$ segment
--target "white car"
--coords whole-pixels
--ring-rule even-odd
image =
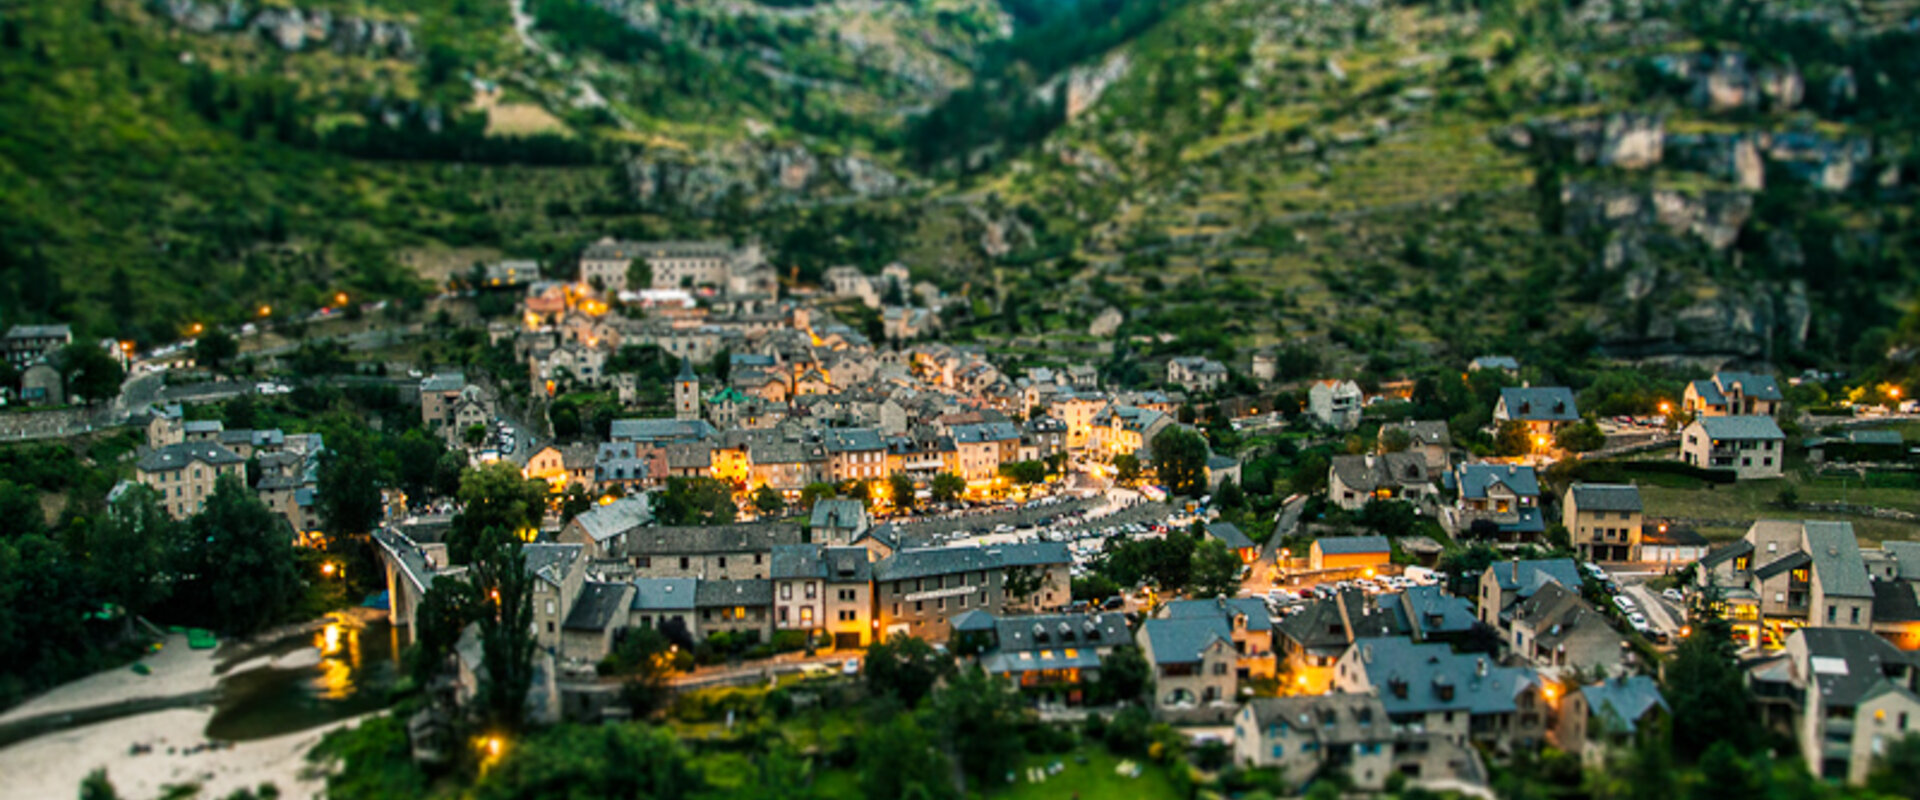
[[[855,676],[859,674],[860,670],[860,661],[856,658],[849,658],[844,661],[842,667],[842,674],[848,676]]]
[[[1634,612],[1629,615],[1628,620],[1630,625],[1637,631],[1643,633],[1649,633],[1650,627],[1647,619],[1642,613]]]
[[[1662,596],[1670,600],[1677,602],[1685,602],[1685,595],[1675,588],[1668,588],[1662,592]]]
[[[1612,597],[1614,604],[1623,612],[1631,614],[1636,612],[1637,608],[1632,599],[1623,594]]]

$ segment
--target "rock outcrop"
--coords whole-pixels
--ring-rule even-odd
[[[151,7],[154,12],[179,27],[201,34],[253,32],[286,52],[299,52],[326,45],[336,53],[376,58],[413,58],[417,52],[413,30],[403,23],[335,14],[325,9],[304,10],[297,7],[250,8],[239,0],[229,0],[224,4],[208,0],[152,0]]]
[[[873,198],[893,195],[908,189],[907,181],[870,159],[850,154],[826,159],[802,144],[750,140],[720,144],[695,152],[676,150],[643,151],[629,159],[626,171],[630,190],[641,206],[656,209],[676,208],[707,217],[717,212],[731,196],[750,203],[777,206],[842,198]]]

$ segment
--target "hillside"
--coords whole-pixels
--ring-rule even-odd
[[[804,281],[841,262],[875,269],[893,259],[970,300],[953,319],[963,332],[1007,347],[1099,351],[1086,326],[1108,306],[1128,312],[1120,334],[1171,334],[1146,352],[1211,351],[1244,366],[1247,349],[1306,339],[1337,361],[1385,375],[1433,356],[1497,349],[1556,359],[1589,353],[1679,361],[1769,358],[1813,365],[1877,359],[1920,280],[1911,248],[1914,39],[1889,4],[1818,3],[1794,11],[1719,0],[1565,5],[1534,0],[1428,3],[1163,0],[668,3],[661,0],[318,0],[239,3],[1,2],[0,110],[46,123],[9,136],[0,155],[0,211],[14,221],[1,240],[3,318],[74,317],[94,328],[160,340],[196,319],[236,321],[266,302],[300,308],[337,292],[407,297],[500,253],[559,261],[598,234],[759,236]]]

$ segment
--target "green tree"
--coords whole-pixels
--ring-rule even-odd
[[[1313,452],[1304,456],[1289,478],[1289,490],[1293,493],[1303,495],[1312,495],[1326,490],[1329,479],[1330,461],[1326,455],[1320,452]]]
[[[117,396],[125,376],[124,368],[100,346],[88,344],[73,344],[61,350],[58,359],[68,394],[82,398],[88,404]]]
[[[1605,446],[1606,437],[1592,420],[1582,420],[1562,427],[1555,435],[1555,444],[1562,450],[1578,453],[1595,451]]]
[[[1014,483],[1021,485],[1030,485],[1044,482],[1047,474],[1045,463],[1037,460],[1030,460],[1005,463],[999,466],[999,474]]]
[[[733,500],[731,486],[726,482],[710,477],[673,477],[668,479],[664,492],[660,493],[653,512],[663,525],[725,525],[735,521],[737,510]]]
[[[1115,480],[1117,484],[1130,485],[1141,479],[1141,463],[1139,457],[1132,453],[1125,453],[1114,457],[1113,462],[1115,469]]]
[[[1006,682],[988,675],[976,665],[960,671],[934,698],[932,718],[939,720],[950,752],[954,753],[963,772],[977,787],[995,785],[1018,761],[1024,747],[1020,737],[1007,735],[1019,727],[1024,715],[1020,698]]]
[[[471,567],[472,581],[479,598],[477,615],[484,672],[480,687],[484,718],[495,731],[516,732],[523,728],[527,694],[532,685],[535,645],[532,616],[532,576],[526,569],[520,539],[501,527],[483,530]]]
[[[1135,702],[1150,696],[1152,680],[1152,670],[1139,647],[1128,645],[1116,648],[1101,660],[1100,676],[1091,693],[1097,697],[1096,704],[1108,704],[1122,702]]]
[[[861,794],[867,800],[952,800],[958,796],[953,787],[950,761],[934,744],[933,738],[923,729],[914,714],[894,714],[883,724],[871,726],[861,735],[855,751]]]
[[[1672,709],[1672,734],[1675,754],[1689,763],[1700,758],[1715,741],[1724,741],[1741,753],[1753,751],[1758,743],[1750,701],[1735,657],[1730,625],[1725,621],[1720,589],[1712,584],[1697,593],[1687,618],[1694,632],[1682,641],[1665,672],[1665,694]]]
[[[1047,577],[1046,572],[1029,565],[1016,565],[1006,569],[1002,590],[1009,605],[1021,607],[1029,605],[1033,597],[1046,587]]]
[[[327,447],[320,457],[317,498],[322,526],[334,535],[369,533],[379,522],[384,511],[376,457],[366,435],[356,426],[342,425],[327,433]]]
[[[412,502],[418,503],[432,496],[441,461],[448,453],[445,447],[439,439],[418,428],[413,428],[404,433],[393,445],[398,486]],[[453,485],[457,491],[457,482]]]
[[[1174,425],[1165,429],[1152,440],[1153,461],[1157,479],[1172,495],[1195,497],[1205,493],[1207,486],[1206,471],[1209,449],[1204,438],[1195,431]]]
[[[105,769],[95,769],[84,778],[79,788],[79,800],[119,800],[119,796],[115,788],[108,778]]]
[[[248,635],[285,618],[301,597],[305,584],[297,569],[298,560],[291,543],[291,532],[280,517],[267,509],[237,476],[221,476],[202,510],[188,521],[190,543],[183,555],[186,561],[175,573],[191,576],[176,592],[187,594],[215,628],[238,635]]]
[[[649,627],[634,627],[622,630],[613,650],[600,666],[600,674],[626,677],[622,687],[622,699],[636,719],[643,719],[664,705],[670,697],[666,683],[673,671],[670,655],[674,645],[657,629]]]
[[[627,288],[633,291],[652,288],[653,284],[653,271],[649,263],[643,259],[636,259],[631,260],[626,270]]]
[[[478,447],[486,440],[488,431],[486,426],[481,424],[473,424],[464,429],[461,433],[463,443],[470,447]]]
[[[500,763],[487,773],[473,792],[477,800],[525,800],[531,798],[645,798],[649,800],[679,800],[703,795],[708,788],[701,774],[692,765],[684,749],[668,729],[639,725],[608,725],[588,726],[565,724],[543,732],[520,745],[510,741]]]
[[[1870,790],[1880,794],[1912,800],[1920,800],[1920,783],[1914,780],[1914,775],[1920,775],[1920,734],[1909,733],[1889,743],[1884,753],[1876,760],[1868,777],[1867,785]]]
[[[1189,584],[1193,596],[1197,598],[1233,597],[1240,587],[1238,572],[1242,565],[1238,557],[1221,541],[1210,537],[1198,543],[1193,552]]]
[[[40,493],[34,486],[16,483],[0,476],[0,532],[8,536],[19,536],[44,533],[46,526],[45,516],[40,504]]]
[[[1495,438],[1495,450],[1499,455],[1511,457],[1526,455],[1531,452],[1534,444],[1525,423],[1513,420],[1507,420],[1499,424]]]
[[[130,614],[144,614],[171,594],[171,585],[166,576],[172,561],[186,544],[181,525],[166,512],[157,491],[143,485],[134,485],[83,531],[87,582],[91,596],[119,604]]]
[[[930,496],[936,503],[950,503],[956,500],[964,494],[967,488],[965,480],[951,473],[944,472],[934,475],[930,482]]]
[[[1418,521],[1417,513],[1410,503],[1400,500],[1374,500],[1365,504],[1357,516],[1358,525],[1381,535],[1397,538],[1412,534]]]
[[[415,613],[414,643],[407,653],[407,667],[416,687],[430,686],[433,678],[447,668],[455,646],[467,625],[476,620],[480,608],[472,585],[462,580],[439,575],[429,585]]]
[[[318,765],[330,767],[327,771],[325,796],[331,800],[388,800],[392,798],[416,798],[430,796],[427,773],[414,763],[405,719],[397,715],[373,715],[355,726],[337,728],[327,733],[309,754],[308,759]]]
[[[510,462],[496,462],[463,473],[458,494],[461,510],[453,517],[447,538],[449,558],[455,564],[469,563],[474,558],[478,545],[484,541],[483,534],[490,530],[503,530],[522,538],[537,528],[546,510],[547,485],[541,481],[527,479]]]
[[[222,372],[226,364],[238,355],[238,344],[235,338],[220,328],[212,328],[201,335],[194,344],[194,356],[197,364],[215,372]]]
[[[780,492],[767,485],[763,485],[754,492],[753,499],[754,507],[762,517],[773,517],[785,509],[786,503]]]
[[[1244,510],[1247,506],[1246,496],[1239,484],[1232,480],[1223,480],[1213,496],[1213,504],[1220,509],[1228,512]]]
[[[814,504],[823,499],[831,499],[837,497],[838,491],[835,485],[825,482],[813,482],[803,487],[799,500],[799,508],[810,511]]]
[[[1381,431],[1378,437],[1378,446],[1381,452],[1386,453],[1404,452],[1412,445],[1412,436],[1406,429],[1399,427],[1387,427]]]
[[[935,650],[924,640],[900,634],[896,634],[869,647],[863,674],[870,691],[876,695],[892,697],[908,708],[914,707],[929,694],[940,679],[952,671],[953,664],[950,659]]]
[[[593,509],[595,498],[582,483],[571,483],[563,494],[560,505],[560,521],[563,526],[570,522],[581,514]]]
[[[903,511],[911,512],[917,504],[915,480],[903,473],[895,473],[888,477],[889,485],[889,493],[894,507]]]
[[[441,497],[453,497],[458,494],[463,476],[467,468],[467,459],[463,453],[449,450],[439,457],[433,465],[433,475],[430,488],[430,495]]]

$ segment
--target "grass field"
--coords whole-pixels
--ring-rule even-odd
[[[1650,517],[1664,517],[1748,521],[1764,518],[1787,519],[1830,519],[1852,522],[1862,541],[1875,543],[1889,539],[1920,540],[1920,524],[1778,507],[1776,503],[1782,489],[1791,485],[1800,503],[1850,503],[1920,512],[1920,491],[1904,488],[1863,486],[1860,480],[1831,477],[1810,478],[1796,471],[1781,479],[1748,481],[1727,485],[1707,485],[1679,476],[1660,476],[1664,480],[1639,483],[1645,512]],[[1702,527],[1701,533],[1715,540],[1736,538],[1745,532],[1745,528]]]
[[[1017,783],[983,796],[1005,800],[1059,800],[1076,797],[1086,800],[1109,798],[1115,800],[1156,800],[1178,796],[1165,768],[1141,760],[1142,771],[1138,778],[1129,778],[1114,772],[1122,760],[1103,748],[1085,746],[1079,751],[1062,755],[1030,755],[1022,765]],[[1055,761],[1063,762],[1065,770],[1041,783],[1028,782],[1025,771],[1032,767],[1043,768]],[[1081,756],[1085,756],[1086,764],[1078,763]]]

